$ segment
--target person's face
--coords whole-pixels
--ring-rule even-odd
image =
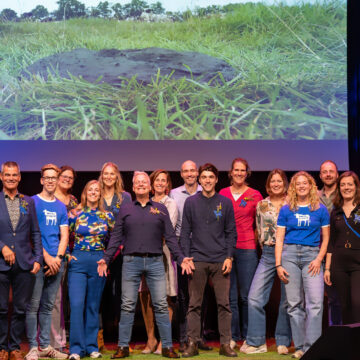
[[[186,185],[191,186],[195,184],[198,176],[198,171],[194,162],[190,161],[185,161],[187,162],[184,162],[181,168],[181,173],[180,173],[183,180]]]
[[[270,183],[269,185],[271,194],[276,196],[277,194],[278,196],[284,194],[285,189],[283,180],[279,173],[275,173],[271,178]]]
[[[50,169],[43,171],[43,175],[41,179],[41,183],[43,186],[43,187],[47,192],[52,193],[55,191],[58,181],[58,174],[55,170],[51,169]]]
[[[4,166],[3,172],[1,173],[0,174],[0,178],[3,184],[4,191],[6,192],[7,191],[11,192],[17,189],[18,186],[21,179],[21,176],[18,168],[16,167],[12,167]]]
[[[328,186],[329,187],[333,186],[335,184],[338,177],[338,173],[334,164],[329,162],[326,162],[321,166],[320,171],[320,178],[324,185]]]
[[[101,193],[100,185],[97,183],[92,183],[88,188],[86,193],[87,199],[87,206],[89,206],[90,207],[99,202],[100,197]]]
[[[156,178],[154,181],[153,185],[155,193],[159,195],[161,195],[165,194],[168,186],[168,182],[167,177],[165,173],[160,173]]]
[[[74,175],[72,171],[70,170],[64,170],[59,177],[58,184],[57,186],[62,189],[66,191],[68,191],[72,188],[74,181]]]
[[[203,171],[200,176],[199,179],[200,184],[205,192],[210,193],[214,191],[215,189],[216,184],[218,180],[214,173],[210,171]]]
[[[301,175],[300,177],[299,175],[295,181],[295,187],[296,195],[300,197],[305,197],[309,196],[311,188],[311,185],[309,181],[306,176]]]
[[[117,178],[117,173],[114,168],[110,165],[109,165],[104,168],[102,175],[103,183],[104,183],[106,187],[112,187],[115,185]]]
[[[147,195],[148,195],[151,189],[148,177],[147,177],[144,175],[141,174],[135,177],[133,185],[133,190],[136,196]]]
[[[247,175],[246,165],[244,163],[240,162],[235,162],[230,174],[232,179],[233,184],[240,186],[243,185],[246,179]]]
[[[352,176],[348,176],[341,179],[339,187],[340,187],[340,193],[344,200],[351,200],[355,198],[356,192],[356,185]]]

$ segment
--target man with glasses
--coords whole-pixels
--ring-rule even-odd
[[[165,271],[163,261],[162,248],[163,236],[175,260],[181,267],[183,272],[191,273],[193,266],[191,258],[185,258],[178,244],[169,216],[167,208],[163,204],[152,201],[149,194],[151,189],[149,176],[144,172],[135,172],[133,179],[133,190],[136,196],[136,200],[121,207],[104,258],[98,262],[98,271],[100,276],[106,276],[107,268],[120,245],[123,245],[122,292],[121,317],[120,315],[118,348],[112,358],[123,358],[129,356],[129,345],[134,318],[139,286],[143,275],[150,291],[156,319],[162,344],[162,356],[170,358],[179,358],[178,354],[173,350],[171,324],[169,318],[166,287]]]
[[[29,360],[37,360],[39,357],[44,358],[57,358],[62,359],[67,358],[67,354],[55,350],[50,344],[50,336],[52,312],[64,269],[63,258],[67,247],[69,234],[68,231],[68,221],[66,207],[62,202],[56,199],[54,194],[57,186],[59,170],[57,166],[52,164],[47,164],[41,168],[41,183],[43,188],[41,193],[33,196],[37,216],[39,223],[43,248],[44,266],[36,275],[35,284],[31,299],[27,306],[26,317],[27,334],[29,342],[30,350],[24,359]],[[37,342],[37,333],[39,342]]]
[[[0,360],[8,360],[10,351],[10,360],[22,360],[23,356],[20,350],[21,337],[25,327],[25,311],[33,290],[35,279],[34,275],[39,271],[42,261],[42,254],[41,237],[33,199],[18,192],[18,186],[21,179],[19,165],[15,162],[9,161],[2,164],[0,178],[3,184],[3,190],[0,194]],[[10,285],[13,293],[13,309],[9,327],[8,324],[8,308]]]

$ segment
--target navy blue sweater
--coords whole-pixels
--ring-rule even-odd
[[[181,246],[186,257],[194,257],[194,261],[216,263],[223,262],[228,257],[232,257],[235,248],[237,235],[233,208],[231,200],[217,193],[210,198],[206,197],[200,192],[192,196],[185,200],[180,239]]]
[[[163,236],[175,260],[180,266],[184,257],[177,240],[174,229],[170,220],[167,208],[162,204],[149,200],[144,208],[137,200],[128,204],[124,204],[121,208],[116,220],[114,228],[111,234],[109,244],[104,255],[104,260],[109,264],[120,245],[124,246],[122,252],[125,255],[130,255],[136,253],[149,253],[161,255],[162,253]]]

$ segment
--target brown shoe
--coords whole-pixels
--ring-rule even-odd
[[[179,354],[178,354],[174,351],[173,347],[169,348],[162,348],[162,349],[161,353],[163,357],[172,358],[180,358]]]
[[[185,342],[180,342],[179,347],[179,352],[182,353],[186,350],[187,346],[187,343]]]
[[[182,357],[192,357],[198,355],[199,355],[197,343],[190,340],[187,347],[185,351],[183,352]]]
[[[121,346],[119,347],[118,347],[116,352],[110,357],[113,359],[129,357],[129,347],[127,346]]]
[[[9,354],[7,353],[9,352],[3,349],[1,350],[0,351],[0,360],[8,360]]]
[[[23,356],[21,351],[17,349],[18,350],[14,350],[10,352],[10,360],[24,360]]]
[[[205,343],[204,341],[199,341],[197,345],[198,345],[198,349],[206,351],[211,351],[213,348]]]
[[[232,349],[231,350],[230,344],[221,344],[219,351],[219,354],[228,357],[237,357],[237,353]]]

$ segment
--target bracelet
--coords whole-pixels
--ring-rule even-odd
[[[276,265],[275,268],[282,267],[281,263],[280,265]]]
[[[327,271],[330,271],[330,268],[326,268],[323,270]]]

